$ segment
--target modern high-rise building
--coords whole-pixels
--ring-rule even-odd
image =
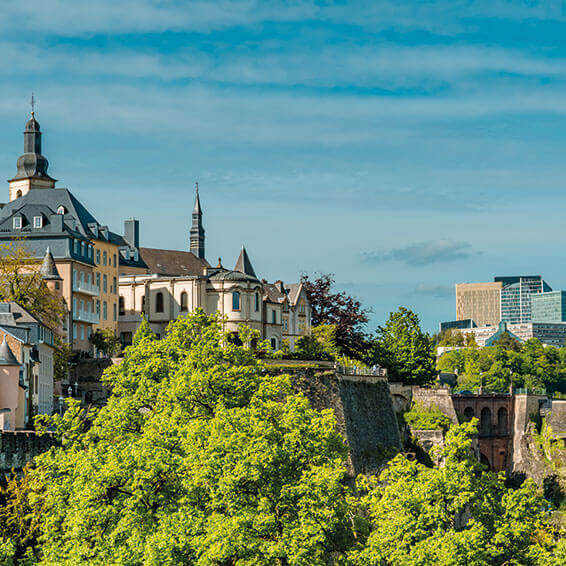
[[[551,287],[543,280],[541,276],[512,276],[508,277],[495,277],[494,281],[502,284],[501,295],[501,320],[510,324],[527,323],[532,322],[531,311],[531,302],[534,295],[552,291]]]
[[[485,283],[464,283],[456,284],[456,317],[458,321],[469,319],[473,320],[476,325],[481,327],[486,326],[497,325],[501,319],[501,292],[503,285],[501,282],[487,282]]]
[[[538,323],[561,323],[566,322],[566,290],[554,291],[541,293],[532,296],[531,301],[532,321]]]

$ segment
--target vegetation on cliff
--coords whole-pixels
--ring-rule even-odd
[[[529,482],[517,491],[507,490],[501,477],[482,472],[470,452],[472,424],[453,428],[448,432],[444,468],[427,468],[398,455],[379,478],[359,479],[357,492],[350,488],[345,475],[346,445],[336,429],[332,411],[315,412],[303,395],[292,393],[287,376],[268,375],[252,350],[244,346],[254,337],[244,328],[241,346],[227,340],[217,319],[198,312],[173,322],[165,339],[157,340],[145,324],[122,361],[104,375],[113,392],[106,407],[88,415],[72,402],[64,415],[50,420],[62,445],[37,458],[36,467],[11,483],[0,495],[0,563],[5,564],[181,565],[286,565],[290,566],[434,564],[518,564],[542,566],[553,564],[552,557],[565,557],[554,528],[547,522],[546,504]]]

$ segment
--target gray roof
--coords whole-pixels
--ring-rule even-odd
[[[290,301],[292,305],[295,305],[297,301],[301,291],[303,284],[301,283],[295,283],[293,284],[286,284],[286,288],[289,298]]]
[[[244,246],[242,246],[242,250],[234,268],[234,271],[238,271],[257,279],[257,276],[253,267],[250,259]]]
[[[16,358],[12,352],[6,340],[6,335],[4,335],[3,341],[0,345],[0,366],[19,366],[21,365]]]
[[[41,266],[40,271],[41,275],[44,280],[56,280],[61,281],[62,279],[58,271],[52,254],[49,247],[47,247],[46,253]]]
[[[213,281],[221,281],[244,282],[253,282],[260,283],[256,276],[249,275],[239,271],[226,270],[222,268],[217,271],[211,274],[209,273],[209,279]]]

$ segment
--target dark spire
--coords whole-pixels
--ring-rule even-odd
[[[41,133],[40,126],[36,119],[34,110],[32,110],[31,117],[26,124],[24,132],[24,153],[19,158],[17,162],[17,173],[13,180],[31,178],[29,177],[42,178],[52,180],[47,172],[48,168],[48,161],[41,153]],[[36,99],[32,98],[33,102],[32,109]]]
[[[257,279],[257,276],[252,265],[246,250],[244,246],[242,246],[242,249],[238,259],[234,268],[234,271],[238,271],[245,274],[249,275]]]
[[[58,271],[53,257],[49,247],[47,247],[46,253],[43,260],[40,270],[41,275],[44,280],[50,280],[63,281]]]
[[[0,346],[0,365],[5,366],[19,366],[21,365],[16,358],[12,352],[6,340],[6,335],[4,334],[3,342]]]
[[[202,223],[202,212],[200,202],[198,187],[198,183],[196,183],[196,189],[195,202],[192,215],[192,225],[190,231],[190,251],[197,257],[203,259],[205,258],[205,232]]]

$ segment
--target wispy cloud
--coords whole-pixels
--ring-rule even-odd
[[[456,242],[445,239],[439,239],[410,245],[406,247],[393,249],[389,251],[383,252],[375,251],[363,253],[363,257],[366,262],[373,263],[378,263],[392,261],[399,261],[409,266],[418,267],[422,267],[441,262],[452,262],[471,258],[479,253],[473,250],[471,244],[464,242]]]
[[[436,284],[430,284],[420,283],[414,290],[415,294],[439,298],[445,298],[450,297],[454,295],[454,290],[453,286],[444,285]]]

